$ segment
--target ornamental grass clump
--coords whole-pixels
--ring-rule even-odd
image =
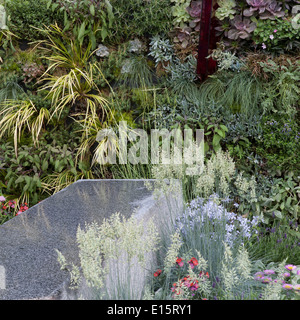
[[[221,280],[219,284],[222,294],[222,298],[228,300],[240,299],[244,299],[252,296],[255,292],[251,275],[252,267],[252,263],[249,257],[248,251],[246,249],[243,245],[239,246],[237,253],[234,255],[230,247],[224,242],[224,256],[221,265]]]
[[[199,177],[196,188],[197,188],[198,194],[205,198],[210,196],[211,194],[216,193],[220,196],[224,198],[228,197],[230,193],[230,181],[233,180],[235,173],[235,164],[233,160],[228,153],[218,151],[215,156],[211,157],[206,163],[205,167],[202,173]]]
[[[86,291],[82,292],[83,298],[102,299],[141,299],[142,297],[144,288],[142,279],[146,276],[148,266],[152,264],[153,254],[158,248],[158,243],[159,239],[157,230],[152,220],[147,222],[147,226],[133,215],[128,218],[121,216],[119,212],[106,219],[105,218],[101,225],[95,222],[85,225],[84,230],[79,226],[77,232],[77,240],[79,251],[80,266],[76,266],[71,263],[69,268],[64,256],[58,251],[58,256],[62,269],[67,267],[70,271],[71,283],[77,290],[83,282],[87,285]],[[80,270],[80,276],[77,274]]]

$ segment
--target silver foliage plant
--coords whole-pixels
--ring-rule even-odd
[[[156,64],[156,66],[160,63],[164,64],[163,65],[163,66],[170,62],[172,62],[174,57],[174,50],[173,46],[170,42],[169,39],[163,38],[161,36],[157,35],[151,39],[150,46],[150,51],[148,55],[153,57]]]
[[[183,237],[189,233],[199,229],[207,230],[209,234],[205,236],[209,236],[211,240],[215,240],[221,236],[214,230],[222,231],[225,243],[232,248],[237,244],[243,244],[244,241],[249,239],[257,233],[256,227],[260,220],[258,216],[254,216],[251,220],[233,212],[227,211],[223,205],[219,203],[218,204],[219,198],[216,194],[210,197],[207,201],[199,197],[191,201],[188,205],[183,215],[176,219],[176,228],[179,230]],[[199,237],[204,236],[204,235],[200,233]]]

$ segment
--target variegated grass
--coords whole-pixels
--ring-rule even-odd
[[[94,53],[91,49],[91,42],[84,49],[76,40],[68,38],[61,28],[56,24],[48,27],[46,25],[44,30],[39,30],[45,33],[47,40],[37,41],[37,45],[45,51],[45,57],[50,63],[49,67],[42,76],[39,82],[47,82],[38,89],[48,91],[46,98],[51,98],[52,102],[52,113],[51,117],[58,114],[58,120],[62,116],[62,112],[67,109],[69,112],[71,107],[76,106],[80,109],[80,113],[86,117],[91,113],[94,117],[99,116],[99,109],[103,118],[109,106],[107,99],[101,93],[94,81],[95,67],[100,77],[104,77],[98,66],[89,62],[89,60]],[[62,75],[57,74],[56,70],[65,70]]]
[[[15,152],[17,156],[17,146],[24,132],[31,133],[34,144],[38,146],[38,139],[43,127],[48,123],[50,119],[50,115],[49,110],[45,108],[37,109],[31,100],[7,100],[0,105],[0,128],[1,126],[0,138],[3,138],[5,136],[12,136],[14,140]]]

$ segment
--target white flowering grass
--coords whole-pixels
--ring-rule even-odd
[[[228,153],[218,151],[215,156],[213,156],[207,161],[204,169],[202,173],[199,177],[196,188],[197,188],[197,192],[201,197],[206,198],[215,193],[219,194],[223,198],[227,198],[230,194],[230,183],[234,176],[235,172],[235,164]]]
[[[146,224],[142,221],[139,221],[133,214],[130,218],[126,218],[117,213],[106,219],[105,219],[101,225],[95,222],[85,225],[84,230],[79,226],[77,232],[77,239],[79,252],[80,266],[76,266],[71,262],[70,274],[71,284],[78,287],[83,278],[94,298],[114,300],[141,299],[144,291],[144,280],[148,272],[152,267],[154,252],[158,250],[159,236],[156,227],[151,219]],[[67,264],[66,259],[58,250],[58,258],[62,268],[66,268]]]

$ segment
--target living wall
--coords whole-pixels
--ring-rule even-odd
[[[1,0],[0,5],[0,202],[0,221],[4,222],[78,179],[93,178],[155,178],[156,166],[140,163],[132,164],[100,165],[99,160],[108,142],[97,139],[98,131],[111,128],[118,133],[120,121],[126,121],[129,129],[145,129],[149,134],[151,129],[205,129],[205,163],[213,170],[217,183],[210,186],[212,171],[198,177],[185,176],[173,171],[173,175],[182,178],[186,203],[199,198],[208,200],[213,193],[224,199],[229,198],[227,210],[248,218],[263,217],[259,233],[262,239],[256,247],[252,237],[248,242],[250,248],[255,247],[261,256],[272,251],[272,262],[280,262],[288,256],[294,264],[299,264],[300,180],[299,153],[300,149],[299,104],[300,82],[300,2],[289,0],[214,0],[214,10],[216,45],[209,55],[217,64],[217,71],[202,82],[196,74],[202,0],[86,0],[82,1],[52,0]],[[223,167],[231,166],[231,172],[218,172],[220,155],[226,154]],[[225,193],[220,186],[220,175],[228,185]]]

